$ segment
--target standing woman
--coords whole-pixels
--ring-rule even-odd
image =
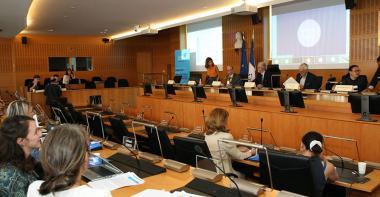
[[[32,150],[40,147],[40,142],[41,132],[37,129],[34,121],[32,118],[25,116],[17,116],[13,117],[10,117],[4,120],[0,129],[0,196],[19,197],[25,197],[30,184],[37,179],[37,175],[34,170],[35,162],[31,155]]]
[[[219,71],[217,65],[215,65],[211,57],[207,57],[205,63],[205,67],[207,70],[206,80],[205,84],[207,85],[211,85],[213,81],[218,81],[219,76]]]
[[[93,189],[86,185],[81,185],[81,176],[87,168],[88,162],[88,137],[84,128],[78,125],[70,124],[63,124],[50,131],[43,143],[41,150],[41,161],[45,176],[44,181],[34,181],[29,187],[27,197],[52,197],[56,196],[63,197],[81,196],[86,197],[86,196],[99,197],[110,197],[111,193],[105,190]]]

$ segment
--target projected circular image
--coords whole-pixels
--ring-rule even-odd
[[[297,33],[297,37],[300,44],[305,47],[312,47],[316,45],[320,39],[321,35],[321,29],[319,23],[312,19],[308,19],[306,20],[305,20],[299,25]]]

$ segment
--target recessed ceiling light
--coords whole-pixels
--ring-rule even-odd
[[[104,34],[104,32],[100,32],[100,34]]]
[[[104,32],[107,32],[108,30],[109,29],[104,29]]]
[[[66,15],[64,15],[63,18],[68,18],[68,16]]]
[[[71,9],[76,9],[76,6],[71,6]]]
[[[52,29],[48,29],[49,32],[54,32],[56,30]]]

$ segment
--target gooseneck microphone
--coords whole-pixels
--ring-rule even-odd
[[[207,129],[206,124],[206,120],[205,116],[206,118],[204,109],[202,109],[202,114],[204,126],[204,131],[208,130]]]
[[[342,157],[336,153],[330,150],[325,147],[324,148],[325,150],[332,153],[333,154],[339,158],[341,162],[341,166],[342,170],[341,170],[343,174],[344,168],[344,161]]]
[[[211,162],[214,166],[222,172],[224,176],[228,178],[236,187],[238,193],[238,197],[242,197],[240,191],[240,190],[237,184],[231,177],[233,177],[237,178],[237,175],[236,175],[232,173],[224,173],[226,172],[213,162]],[[210,158],[204,153],[202,148],[198,145],[197,144],[194,148],[196,152],[200,154],[204,157],[208,159],[212,160],[212,158]]]
[[[260,140],[260,144],[263,145],[263,118],[261,118],[260,121],[261,121],[260,126],[260,135],[261,133]]]

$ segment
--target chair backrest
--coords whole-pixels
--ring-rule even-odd
[[[96,84],[93,82],[86,82],[85,85],[85,89],[96,89]]]
[[[106,136],[102,118],[100,114],[92,112],[86,112],[86,118],[88,127],[88,131],[91,135],[105,139],[107,139],[108,136]]]
[[[33,81],[33,79],[25,79],[24,84],[24,86],[31,86],[31,85]]]
[[[104,83],[104,88],[115,88],[115,82],[111,80],[106,80]]]
[[[270,165],[273,184],[274,189],[280,190],[284,190],[292,192],[299,194],[310,196],[316,196],[318,197],[323,195],[323,192],[326,181],[324,177],[324,173],[321,160],[318,158],[311,158],[300,155],[297,155],[293,153],[287,153],[279,151],[268,150],[269,161]],[[270,185],[269,172],[267,165],[267,161],[265,152],[259,149],[260,167],[260,182],[263,184]]]
[[[92,82],[98,81],[102,81],[101,77],[97,76],[95,76],[92,78]]]
[[[123,121],[119,118],[109,118],[110,123],[113,130],[113,135],[114,141],[115,139],[117,143],[122,144],[123,140],[123,136],[132,137],[134,137],[134,135],[127,130],[126,126]]]
[[[66,123],[70,123],[66,117],[61,109],[56,107],[51,107],[54,114],[56,120],[57,120],[62,124]]]
[[[70,80],[69,84],[80,84],[80,80],[78,79],[74,79]]]
[[[161,156],[160,148],[160,144],[161,145],[163,157],[167,159],[174,159],[174,147],[173,147],[169,138],[165,130],[164,130],[160,128],[159,127],[157,132],[155,128],[147,127],[146,126],[146,131],[148,135],[148,139],[150,148],[151,149],[150,152],[157,155]],[[158,132],[158,137],[157,135]],[[159,142],[158,140],[159,137]]]
[[[127,79],[119,79],[118,82],[118,87],[129,87],[129,83]]]
[[[317,85],[316,83],[316,89],[321,89],[323,80],[323,77],[321,76],[317,76],[317,82],[316,80]]]
[[[330,82],[336,82],[336,77],[330,76],[330,77],[327,81],[325,85],[325,89],[328,90],[332,90],[332,89],[335,84]]]
[[[87,83],[89,81],[85,79],[80,79],[80,83],[83,84]]]
[[[51,82],[50,78],[45,78],[44,81],[44,87],[45,87]]]
[[[110,81],[111,81],[115,83],[117,82],[117,79],[114,77],[109,77],[105,80]]]
[[[212,157],[206,142],[203,140],[193,138],[183,137],[179,137],[175,136],[173,139],[175,148],[175,158],[176,160],[190,165],[194,167],[196,166],[196,155],[200,155],[201,154],[196,151],[195,147],[198,146],[203,150],[203,153],[205,153],[207,157],[211,158]]]

